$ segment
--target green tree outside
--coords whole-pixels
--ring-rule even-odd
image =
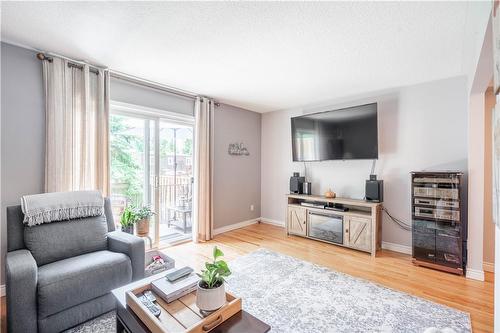
[[[144,152],[144,144],[142,138],[133,134],[133,128],[126,123],[124,117],[117,115],[111,115],[110,120],[110,145],[111,167],[111,178],[114,182],[123,184],[124,190],[123,194],[133,201],[140,200],[142,201],[143,187],[141,174],[142,170],[141,166],[135,161],[134,156]]]

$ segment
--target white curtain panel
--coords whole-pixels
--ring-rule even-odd
[[[203,242],[212,239],[213,215],[213,132],[214,102],[208,98],[202,97],[196,99],[195,108],[195,145],[194,150],[195,158],[194,181],[194,190],[193,233],[193,240],[196,242]]]
[[[43,61],[43,73],[46,103],[46,155],[45,192],[54,192],[80,190],[100,190],[104,196],[109,195],[109,102],[109,72],[99,69],[97,74],[89,71],[89,66],[85,65],[81,68],[70,66],[65,59],[54,57],[52,61]]]

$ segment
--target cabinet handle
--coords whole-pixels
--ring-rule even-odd
[[[348,233],[349,233],[349,229],[346,229],[345,232]]]

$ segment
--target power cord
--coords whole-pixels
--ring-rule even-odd
[[[382,205],[382,210],[386,213],[389,218],[401,228],[404,230],[408,231],[412,231],[412,227],[406,222],[391,215],[387,209],[383,206]]]
[[[387,209],[383,206],[382,205],[382,210],[386,213],[389,218],[402,229],[408,231],[412,231],[412,226],[406,222],[391,215]],[[374,175],[377,160],[373,159],[371,169],[370,171],[370,175]],[[366,200],[366,196],[364,199]]]

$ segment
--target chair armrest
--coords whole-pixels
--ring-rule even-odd
[[[37,332],[37,292],[38,268],[35,260],[29,250],[22,249],[7,253],[5,267],[6,283],[7,317],[7,322],[8,332]]]
[[[119,252],[125,254],[130,258],[132,266],[132,280],[134,281],[140,279],[144,277],[145,267],[145,245],[143,239],[130,234],[119,231],[113,231],[108,233],[108,250],[115,252]]]

